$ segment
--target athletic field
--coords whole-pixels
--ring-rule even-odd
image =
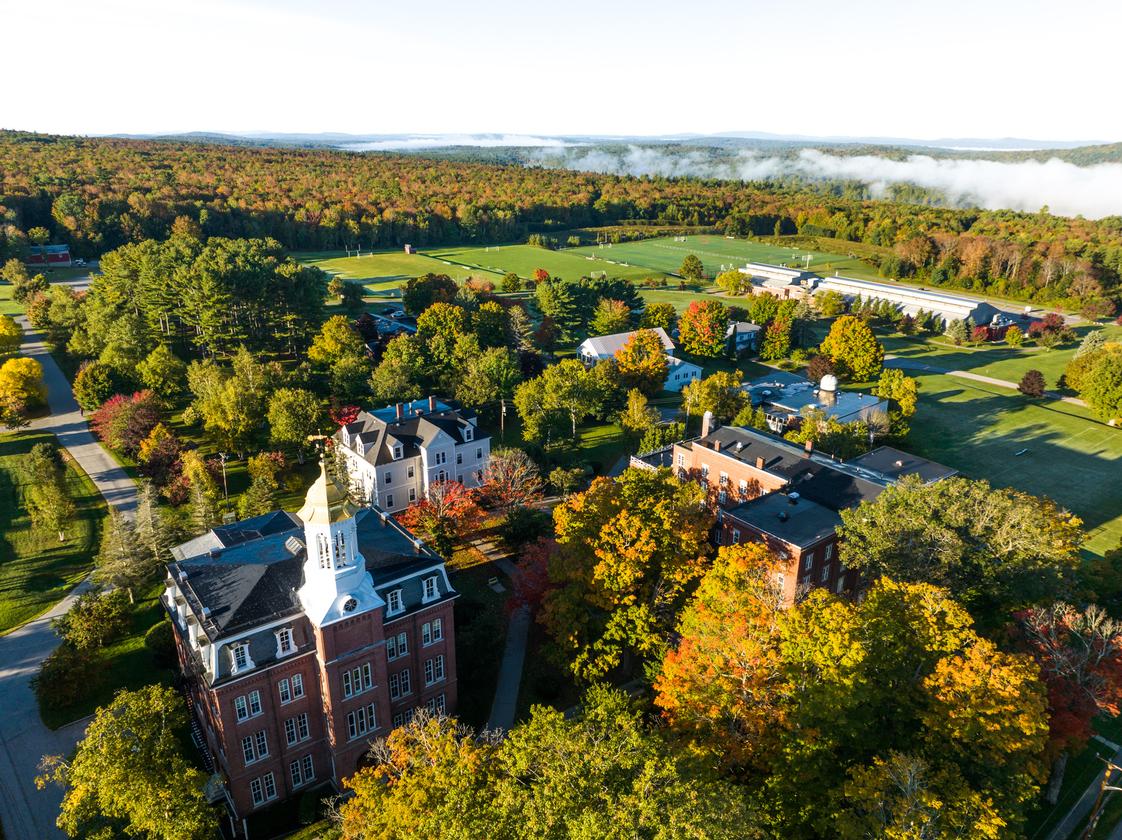
[[[740,239],[730,239],[717,235],[691,235],[680,238],[668,237],[616,244],[609,246],[589,246],[573,249],[567,252],[599,257],[660,270],[669,273],[676,273],[686,255],[693,254],[699,257],[708,273],[713,276],[722,271],[742,266],[749,261],[806,268],[809,260],[809,268],[819,273],[832,274],[836,269],[851,275],[874,277],[874,273],[867,264],[855,257],[850,257],[849,252],[833,253],[800,249]]]
[[[580,249],[571,249],[555,251],[527,245],[505,245],[501,246],[443,249],[424,252],[438,261],[446,261],[465,269],[486,272],[499,275],[512,271],[525,278],[531,277],[536,269],[543,268],[553,276],[575,281],[582,276],[597,276],[601,274],[611,277],[620,277],[634,281],[641,281],[647,278],[664,276],[662,269],[627,264],[612,254],[605,254],[603,258],[596,258]]]

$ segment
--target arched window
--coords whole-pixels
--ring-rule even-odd
[[[323,534],[317,534],[317,545],[319,562],[320,568],[327,569],[331,567],[331,561],[329,553],[329,548],[327,540]]]
[[[345,533],[341,531],[336,533],[335,538],[335,553],[336,565],[341,567],[347,565],[346,542]]]

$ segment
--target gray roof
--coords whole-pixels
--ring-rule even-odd
[[[748,427],[721,426],[707,435],[686,443],[693,448],[703,448],[754,466],[758,458],[764,458],[763,469],[770,473],[788,479],[807,463],[803,448]],[[720,450],[715,448],[719,442]]]
[[[838,390],[833,392],[832,402],[828,394],[819,390],[811,380],[791,373],[777,372],[752,380],[741,387],[748,392],[753,405],[764,406],[772,411],[785,412],[792,415],[801,415],[804,409],[819,409],[828,415],[846,417],[885,403],[883,399],[870,394]]]
[[[737,506],[724,514],[748,525],[756,530],[801,548],[806,548],[832,535],[841,523],[841,519],[837,512],[798,494],[787,495],[779,492],[765,495]]]
[[[882,446],[863,455],[851,459],[846,463],[876,471],[894,480],[898,480],[906,475],[915,474],[925,483],[934,483],[958,474],[957,470],[910,453],[888,446]]]
[[[629,341],[636,331],[631,331],[622,333],[587,338],[580,346],[598,358],[604,358],[611,357]],[[658,335],[666,351],[673,351],[675,347],[674,343],[664,329],[660,327],[656,327],[651,330]]]
[[[365,450],[363,457],[372,464],[380,465],[394,461],[392,449],[395,442],[402,445],[403,459],[418,456],[421,448],[430,445],[441,431],[447,433],[457,444],[467,442],[465,432],[469,427],[472,432],[471,442],[487,439],[490,435],[480,430],[473,422],[476,413],[435,400],[435,411],[430,411],[427,399],[402,404],[401,418],[397,418],[397,407],[392,405],[371,411],[361,411],[355,421],[343,427],[351,438],[349,448],[357,452],[360,442]],[[343,429],[336,433],[336,439],[342,439]]]
[[[172,550],[174,555],[183,558],[168,567],[195,614],[202,617],[207,609],[204,627],[218,637],[250,629],[259,624],[303,612],[296,592],[303,583],[303,565],[306,555],[303,524],[293,514],[277,512],[211,531],[207,536],[219,543],[235,534],[241,537],[222,547],[208,548],[197,554],[191,554],[199,540],[193,540]],[[441,563],[441,558],[424,548],[418,550],[410,534],[391,517],[364,507],[355,516],[359,547],[375,585]],[[259,520],[267,520],[268,533],[263,533],[258,526]]]

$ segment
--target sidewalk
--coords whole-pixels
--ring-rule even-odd
[[[973,373],[968,371],[947,369],[914,360],[887,355],[884,362],[884,367],[949,375],[972,380],[998,387],[1014,390],[1018,390],[1018,383]],[[1053,391],[1044,391],[1045,395],[1053,399],[1086,408],[1087,404],[1084,400],[1074,397],[1065,396]]]

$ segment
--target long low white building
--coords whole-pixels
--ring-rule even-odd
[[[824,291],[836,291],[850,300],[857,298],[886,300],[896,305],[905,313],[913,316],[920,310],[935,314],[946,322],[969,319],[976,325],[985,325],[990,323],[996,315],[1006,314],[1000,309],[985,301],[899,284],[890,284],[839,276],[818,279],[813,294],[820,294]]]

